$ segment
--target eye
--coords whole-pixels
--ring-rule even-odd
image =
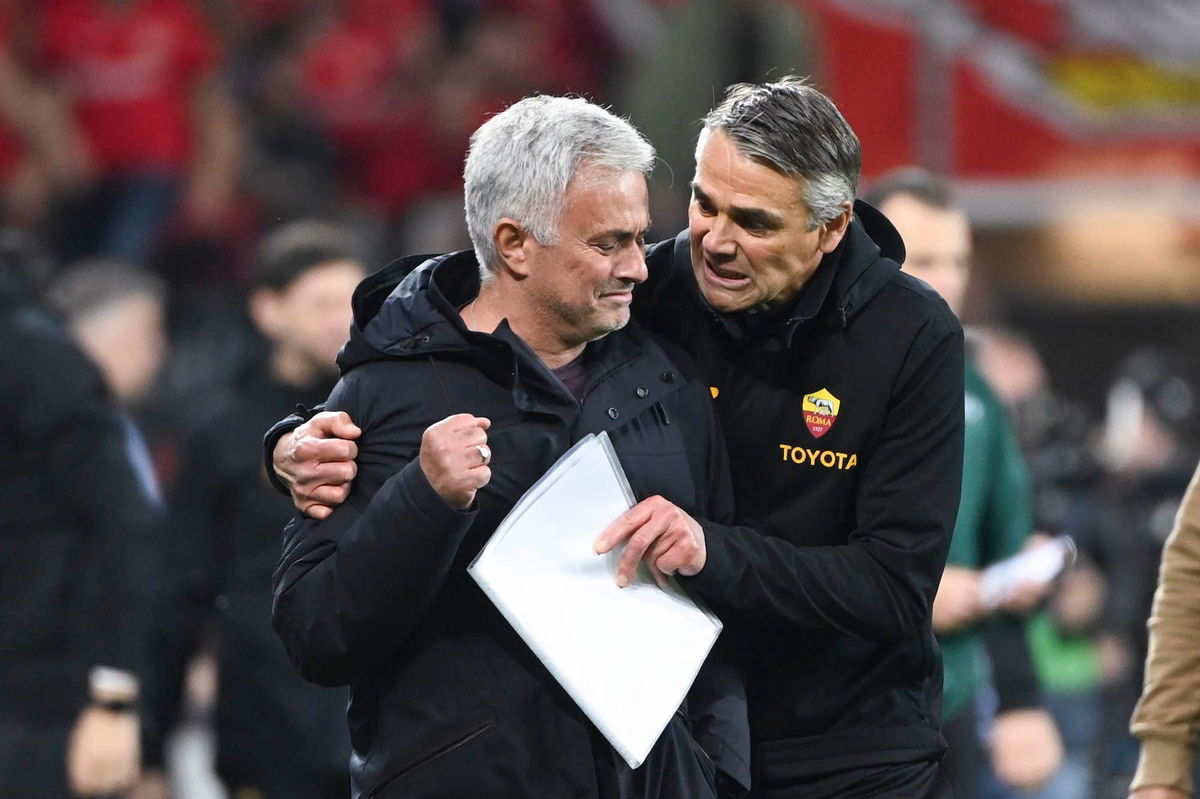
[[[715,214],[715,210],[710,201],[706,198],[694,197],[694,202],[702,215],[707,216],[712,216]]]
[[[616,251],[618,244],[616,240],[610,239],[602,239],[594,243],[595,248],[606,254],[610,254]]]

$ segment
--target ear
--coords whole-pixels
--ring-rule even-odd
[[[518,222],[510,218],[502,218],[497,223],[493,232],[493,241],[503,267],[518,277],[527,277],[531,267],[531,248],[536,242],[531,233]]]
[[[277,292],[267,288],[259,288],[252,291],[248,298],[248,312],[255,326],[268,338],[272,338],[279,327],[282,313],[281,302]]]
[[[821,226],[820,231],[819,248],[821,252],[827,254],[835,250],[842,240],[847,230],[853,214],[852,203],[847,201],[842,204],[842,212],[838,215]]]

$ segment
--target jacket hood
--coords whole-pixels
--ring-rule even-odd
[[[826,255],[788,310],[765,318],[743,313],[724,313],[710,308],[711,312],[735,339],[773,339],[782,335],[781,343],[789,345],[797,326],[822,314],[841,327],[894,277],[905,257],[904,244],[898,232],[884,215],[866,202],[857,199],[854,206],[854,216],[841,243],[833,252]],[[691,264],[689,231],[685,229],[674,240],[674,257],[676,265]],[[697,288],[697,294],[702,302],[704,298]]]
[[[849,318],[865,305],[881,288],[889,282],[905,260],[906,253],[902,238],[886,216],[865,201],[857,200],[854,206],[854,218],[845,238],[839,247],[840,255],[837,272],[833,285],[837,307],[842,317]]]
[[[479,279],[474,253],[468,250],[439,256],[413,256],[396,260],[363,280],[355,290],[352,301],[353,317],[349,339],[338,356],[337,362],[342,373],[364,363],[385,358],[408,357],[419,346],[422,356],[441,351],[469,349],[465,330],[456,312],[457,307],[469,301],[479,292]],[[444,263],[449,268],[439,270]]]

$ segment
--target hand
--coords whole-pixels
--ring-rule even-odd
[[[138,777],[140,759],[139,726],[137,714],[129,712],[115,712],[96,707],[88,707],[80,715],[69,737],[67,756],[67,772],[72,791],[82,795],[109,794],[122,791],[131,786]]]
[[[490,467],[491,455],[487,445],[486,430],[491,426],[488,419],[464,413],[450,416],[430,426],[423,433],[419,459],[421,467],[434,490],[452,507],[466,510],[474,501],[476,492],[490,481],[491,473]]]
[[[688,576],[697,574],[706,564],[706,546],[702,527],[691,516],[661,496],[653,496],[637,504],[605,529],[595,543],[597,554],[607,553],[623,542],[628,542],[619,564],[617,582],[620,587],[628,587],[636,573],[639,561],[645,560],[653,577],[661,587],[667,584],[667,575],[677,573]]]
[[[1056,726],[1048,712],[1039,708],[1007,711],[996,716],[990,735],[991,760],[995,775],[1003,784],[1020,792],[1031,792],[1046,782],[1058,768],[1063,758],[1063,745]]]
[[[1107,592],[1107,586],[1103,575],[1093,566],[1085,564],[1078,564],[1063,576],[1056,593],[1051,602],[1051,608],[1061,629],[1065,632],[1082,633],[1095,624],[1105,604]]]
[[[933,605],[933,626],[936,633],[943,634],[953,632],[973,623],[984,615],[984,608],[980,596],[980,577],[977,571],[961,567],[946,566]]]
[[[1164,786],[1148,786],[1130,792],[1127,799],[1190,799],[1190,795],[1179,790]]]
[[[357,456],[357,445],[352,441],[361,435],[361,431],[344,411],[318,413],[277,442],[272,455],[273,467],[282,482],[290,488],[295,506],[302,512],[318,520],[327,518],[347,497],[357,470],[354,460]]]
[[[144,773],[134,786],[124,795],[124,799],[167,799],[170,795],[169,784],[162,770],[155,769]]]
[[[999,608],[1011,613],[1022,614],[1027,614],[1039,605],[1047,595],[1051,587],[1051,582],[1020,582],[1012,587],[1004,596],[1000,602]]]

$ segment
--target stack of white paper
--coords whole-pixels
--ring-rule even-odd
[[[517,632],[623,758],[634,768],[639,767],[685,696],[721,629],[721,622],[686,595],[673,581],[664,591],[642,569],[630,587],[621,590],[616,583],[616,568],[622,549],[598,557],[593,546],[602,530],[634,504],[634,497],[607,434],[588,435],[564,455],[517,503],[469,568],[469,572]]]

